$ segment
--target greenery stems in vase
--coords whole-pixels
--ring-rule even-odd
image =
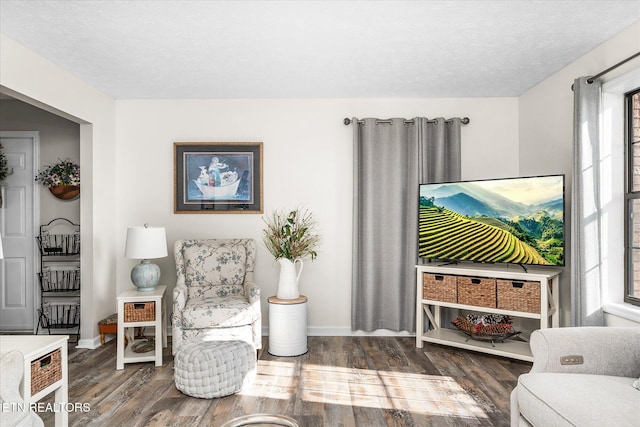
[[[288,212],[284,210],[276,210],[262,217],[267,227],[263,230],[263,240],[266,247],[276,260],[283,258],[291,260],[301,259],[310,256],[312,260],[316,258],[317,254],[316,250],[320,243],[320,236],[317,231],[317,224],[312,214],[309,210],[302,208],[297,208]]]

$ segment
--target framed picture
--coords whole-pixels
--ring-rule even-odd
[[[174,147],[174,213],[254,213],[258,214],[263,212],[262,182],[262,142],[225,142],[203,143],[175,142]]]

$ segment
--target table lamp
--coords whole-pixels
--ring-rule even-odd
[[[165,227],[151,227],[146,224],[141,227],[128,227],[125,248],[125,257],[132,259],[141,259],[141,262],[134,267],[131,272],[131,279],[138,291],[149,292],[154,290],[160,279],[160,270],[159,266],[149,261],[149,259],[167,257],[167,251]]]

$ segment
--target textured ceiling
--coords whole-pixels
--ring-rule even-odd
[[[0,0],[0,31],[114,98],[324,98],[379,97],[469,97],[518,96],[640,19],[640,0],[624,1],[244,1],[62,0],[30,1]]]

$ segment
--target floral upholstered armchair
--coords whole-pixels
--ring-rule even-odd
[[[260,290],[254,281],[254,268],[256,248],[255,239],[210,239],[206,240],[177,240],[174,249],[177,273],[177,281],[173,293],[173,305],[172,322],[173,326],[172,349],[174,354],[187,339],[203,336],[216,340],[241,339],[254,345],[256,349],[261,349],[261,321]]]

